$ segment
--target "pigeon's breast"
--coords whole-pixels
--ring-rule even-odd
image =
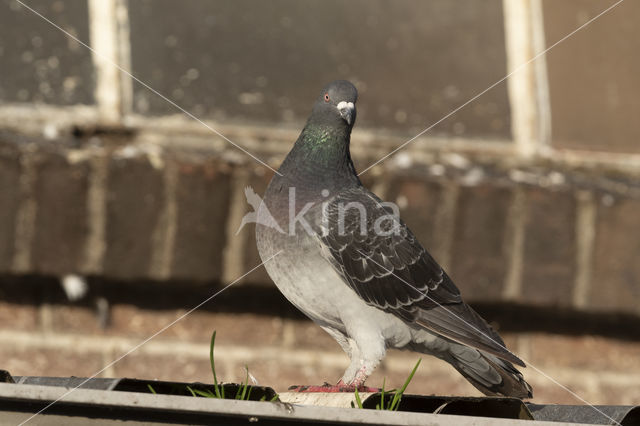
[[[349,336],[358,329],[370,336],[379,336],[386,341],[388,346],[397,347],[404,347],[410,339],[410,327],[397,317],[367,304],[347,285],[322,253],[322,245],[316,233],[309,234],[302,224],[298,223],[292,233],[288,228],[289,220],[282,220],[282,216],[278,214],[280,229],[269,225],[271,213],[263,205],[258,212],[258,221],[256,229],[256,237],[259,254],[269,275],[283,295],[293,304],[315,322],[322,326],[327,326]],[[317,211],[309,212],[311,228],[315,228],[318,224]]]
[[[338,275],[321,255],[319,244],[315,236],[309,235],[303,230],[292,235],[280,232],[270,227],[258,224],[256,233],[258,250],[263,261],[275,256],[264,265],[269,275],[283,295],[294,305],[317,323],[339,329],[344,329],[340,316],[342,305],[356,295],[343,283]]]

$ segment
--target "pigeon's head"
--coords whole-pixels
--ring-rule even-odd
[[[313,114],[326,120],[342,122],[346,123],[349,128],[353,126],[356,116],[355,104],[357,99],[357,91],[354,85],[348,81],[344,80],[337,80],[330,83],[324,87],[314,106]]]

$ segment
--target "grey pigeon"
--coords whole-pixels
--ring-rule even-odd
[[[269,185],[258,213],[256,233],[258,249],[269,275],[286,298],[332,336],[349,356],[351,363],[336,386],[314,387],[328,391],[365,389],[364,382],[383,358],[387,348],[407,349],[435,356],[449,363],[480,391],[487,395],[503,395],[522,398],[532,397],[532,389],[514,365],[526,366],[519,358],[507,350],[501,337],[469,306],[463,302],[459,291],[447,274],[421,245],[407,226],[378,197],[363,186],[358,177],[350,156],[350,135],[356,116],[357,90],[349,81],[334,81],[323,89],[301,134]],[[269,225],[272,215],[280,229]]]

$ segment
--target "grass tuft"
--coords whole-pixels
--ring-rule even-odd
[[[403,395],[414,376],[421,362],[420,358],[407,378],[402,387],[398,390],[385,391],[386,379],[383,379],[383,384],[380,393],[380,402],[376,406],[376,410],[380,410],[397,411]],[[356,403],[351,402],[351,408],[364,408],[357,388],[354,393]],[[386,397],[388,394],[388,400]]]
[[[187,391],[194,397],[201,397],[221,399],[250,400],[254,386],[249,384],[250,378],[255,382],[255,379],[251,376],[247,365],[244,366],[245,372],[245,376],[244,381],[240,383],[234,395],[225,395],[225,386],[219,381],[216,373],[214,353],[216,335],[216,331],[214,331],[211,338],[209,355],[214,384],[213,385],[213,390],[207,389],[201,389],[191,386],[186,386]],[[146,384],[150,393],[156,394],[155,390],[150,384]],[[279,396],[276,394],[268,400],[271,402],[278,400]],[[268,396],[264,395],[259,401],[266,401]]]

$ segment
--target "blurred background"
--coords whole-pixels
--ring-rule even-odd
[[[640,27],[640,3],[625,0],[543,55],[539,54],[617,2],[597,0],[319,1],[107,0],[1,0],[0,9],[0,367],[16,375],[89,376],[105,368],[99,376],[211,382],[207,347],[212,330],[217,330],[217,371],[224,381],[241,381],[245,364],[260,383],[282,391],[290,385],[336,382],[349,362],[336,343],[284,300],[261,267],[115,364],[111,362],[259,264],[252,224],[239,229],[243,215],[252,210],[243,196],[246,185],[262,194],[273,172],[179,110],[178,105],[276,169],[295,140],[321,87],[336,77],[354,81],[360,93],[352,150],[357,168],[362,171],[424,129],[431,129],[360,177],[378,195],[401,206],[403,218],[454,279],[469,302],[499,330],[514,353],[593,404],[640,404],[640,96]],[[445,363],[426,356],[408,391],[429,394],[479,395],[477,391]],[[402,384],[419,355],[392,351],[368,383],[373,386]],[[583,403],[532,367],[524,371],[538,402]],[[69,36],[93,46],[95,54]],[[142,84],[113,65],[131,72]]]

